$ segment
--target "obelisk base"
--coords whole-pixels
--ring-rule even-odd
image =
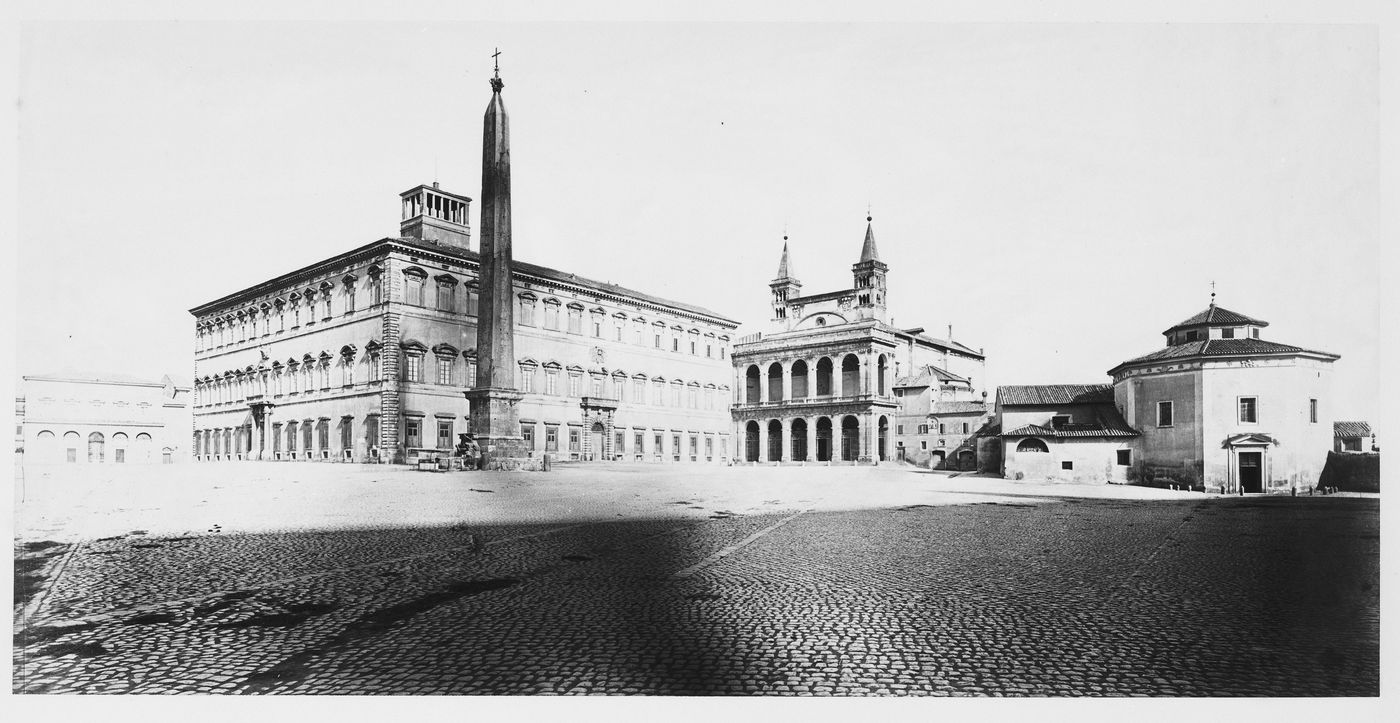
[[[532,459],[521,435],[517,404],[524,395],[517,390],[502,388],[476,388],[464,393],[470,404],[470,428],[482,455],[482,469],[491,470],[533,469],[539,467],[539,460]]]

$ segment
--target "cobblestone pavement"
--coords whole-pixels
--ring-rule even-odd
[[[13,689],[25,693],[515,694],[1099,696],[1373,696],[1379,694],[1379,501],[1334,497],[1123,499],[1023,496],[994,498],[953,494],[936,505],[814,510],[782,503],[742,515],[680,495],[667,503],[682,513],[606,519],[336,530],[154,534],[140,530],[61,544],[27,543],[17,553],[47,580],[28,597],[15,641]]]

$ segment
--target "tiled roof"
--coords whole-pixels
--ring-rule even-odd
[[[933,365],[925,365],[917,375],[913,375],[901,377],[895,382],[894,387],[923,387],[930,386],[935,382],[954,382],[969,383],[970,380]]]
[[[1361,421],[1338,421],[1333,423],[1335,438],[1366,437],[1371,436],[1372,432],[1369,423]]]
[[[943,414],[954,414],[983,413],[987,411],[986,405],[981,402],[955,401],[949,402],[936,402],[931,406],[930,414],[936,415]]]
[[[1249,324],[1259,326],[1269,326],[1267,322],[1216,306],[1212,304],[1208,309],[1193,316],[1171,327],[1165,333],[1169,333],[1182,328],[1203,325]]]
[[[1129,425],[1118,412],[1116,408],[1110,405],[1100,405],[1095,410],[1096,423],[1063,424],[1053,427],[1047,427],[1040,425],[1026,425],[1002,434],[1003,437],[1031,436],[1057,438],[1096,438],[1137,437],[1141,434]]]
[[[1015,385],[998,387],[997,400],[1001,405],[1049,406],[1072,404],[1110,403],[1114,400],[1112,386],[1105,384],[1092,385]]]
[[[1257,339],[1212,339],[1204,341],[1192,342],[1166,347],[1151,353],[1122,362],[1120,365],[1197,356],[1218,356],[1289,353],[1306,353],[1338,358],[1335,354]]]

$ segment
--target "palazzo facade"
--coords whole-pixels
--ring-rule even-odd
[[[508,335],[510,344],[495,343],[491,393],[510,404],[520,429],[497,430],[529,458],[550,454],[562,459],[724,463],[730,461],[730,346],[737,322],[709,310],[508,258],[510,299],[482,298],[482,254],[472,249],[468,222],[471,199],[431,185],[403,192],[400,236],[374,242],[194,308],[195,332],[194,458],[198,460],[299,460],[402,463],[450,455],[472,422],[469,394],[477,383],[477,328]],[[501,105],[497,77],[486,135],[488,143],[505,138]],[[508,220],[508,185],[505,197],[496,199],[492,213]]]
[[[748,462],[873,464],[895,458],[896,422],[908,407],[896,380],[915,370],[947,370],[968,381],[966,394],[973,395],[971,380],[983,376],[984,355],[955,341],[928,337],[921,328],[901,329],[887,323],[887,266],[879,258],[869,216],[859,261],[853,265],[853,288],[802,296],[800,282],[793,273],[786,242],[776,278],[772,282],[772,332],[745,336],[733,352],[734,386],[735,459]],[[924,387],[913,392],[936,397],[943,390]]]

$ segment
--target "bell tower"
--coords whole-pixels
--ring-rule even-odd
[[[787,242],[789,238],[784,234],[784,244],[779,267],[775,278],[770,282],[771,298],[773,313],[772,320],[775,331],[787,331],[798,320],[789,318],[790,310],[790,300],[799,297],[802,283],[792,275]]]
[[[886,280],[888,266],[879,260],[872,225],[872,217],[868,215],[866,232],[859,261],[852,266],[856,303],[854,310],[856,319],[875,319],[886,322],[887,287]]]

